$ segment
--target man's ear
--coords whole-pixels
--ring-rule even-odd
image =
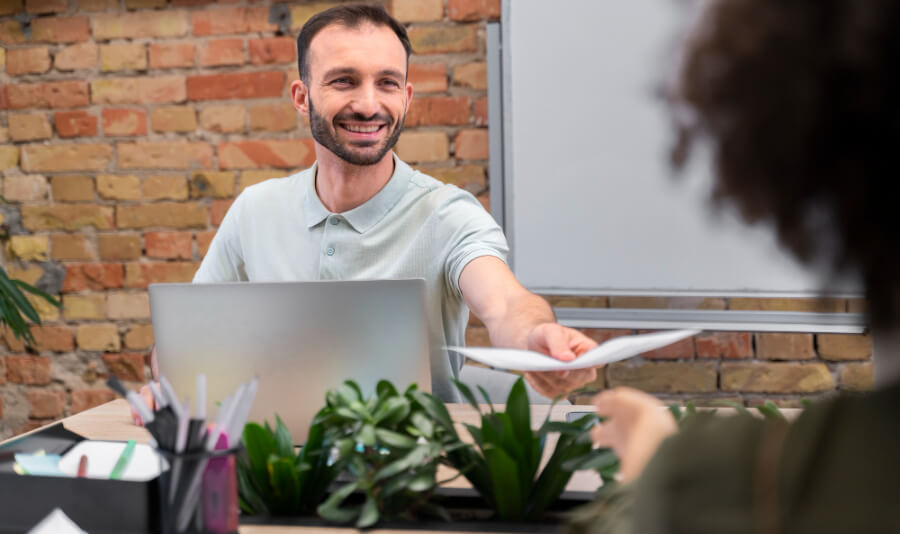
[[[302,80],[296,80],[291,83],[290,89],[293,103],[296,110],[305,116],[309,115],[309,98],[308,88]]]
[[[411,101],[413,97],[413,87],[411,83],[407,83],[406,86],[406,91],[407,97],[406,104],[406,108],[403,113],[408,113],[409,108]]]

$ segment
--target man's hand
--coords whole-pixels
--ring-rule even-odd
[[[645,466],[665,438],[677,432],[677,424],[671,414],[658,399],[648,394],[631,388],[620,387],[597,394],[593,401],[598,414],[606,420],[592,429],[592,439],[597,446],[612,448],[620,460],[623,482],[631,481],[639,477]]]
[[[587,351],[595,347],[597,343],[576,330],[554,323],[549,322],[540,324],[533,328],[527,338],[527,349],[543,353],[562,361],[570,361]],[[566,394],[595,380],[597,375],[596,368],[588,368],[568,371],[532,372],[525,373],[525,378],[534,389],[542,395],[551,398]]]

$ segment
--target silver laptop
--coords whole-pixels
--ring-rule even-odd
[[[287,282],[248,282],[205,284],[153,284],[148,288],[160,373],[171,382],[179,396],[195,396],[196,375],[203,373],[207,378],[207,416],[211,419],[216,414],[216,404],[235,391],[239,384],[257,376],[260,385],[248,420],[274,424],[276,412],[290,430],[295,443],[303,443],[314,414],[325,405],[325,393],[348,379],[356,380],[366,394],[372,394],[379,379],[389,379],[401,391],[414,382],[420,389],[431,391],[430,369],[423,279],[392,280]]]

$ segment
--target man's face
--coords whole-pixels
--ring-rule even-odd
[[[309,70],[304,103],[297,101],[302,91],[295,92],[295,102],[300,111],[308,113],[312,135],[316,142],[329,150],[346,162],[356,165],[371,165],[380,162],[396,143],[401,131],[412,93],[412,86],[406,82],[406,53],[397,36],[387,27],[365,24],[353,29],[340,25],[331,25],[319,32],[311,41],[307,57]]]

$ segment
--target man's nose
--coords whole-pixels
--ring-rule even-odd
[[[352,107],[353,111],[369,118],[379,112],[379,104],[375,88],[370,86],[361,86],[356,92]]]

